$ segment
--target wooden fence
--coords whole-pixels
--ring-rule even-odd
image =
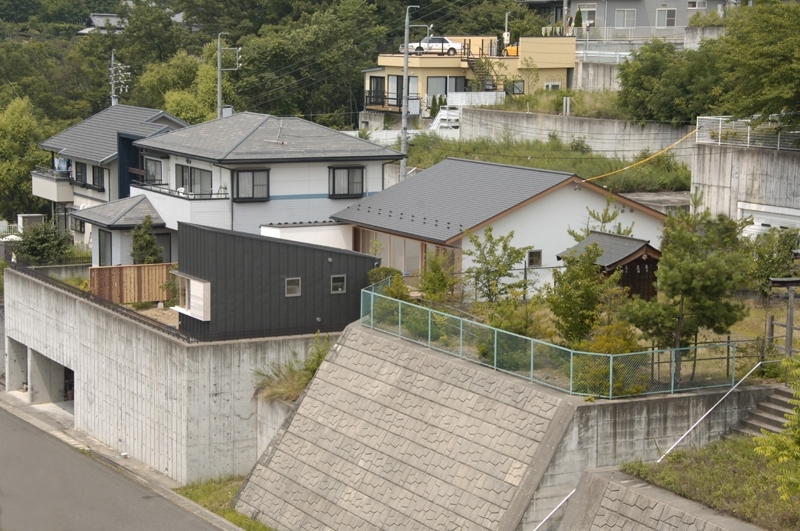
[[[128,304],[138,302],[153,302],[166,300],[168,296],[167,292],[161,287],[169,278],[169,271],[177,263],[163,263],[159,264],[129,265],[115,266],[93,267],[89,269],[90,289],[93,294],[118,304]]]

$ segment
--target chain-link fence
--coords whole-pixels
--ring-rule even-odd
[[[646,351],[613,355],[578,351],[515,334],[480,323],[411,303],[397,300],[382,294],[389,282],[383,281],[362,291],[361,321],[364,325],[457,357],[487,366],[506,373],[573,394],[609,398],[732,386],[759,362],[779,359],[781,355],[769,343],[762,340],[738,341],[695,345],[687,348]]]

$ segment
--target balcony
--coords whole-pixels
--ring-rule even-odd
[[[190,193],[183,191],[169,189],[167,184],[146,183],[139,181],[132,181],[130,190],[131,196],[145,195],[171,230],[177,230],[179,221],[226,229],[231,229],[231,204],[228,192]]]
[[[63,171],[55,170],[41,166],[37,166],[31,173],[32,179],[32,191],[33,195],[39,197],[55,202],[60,203],[73,202],[74,198],[69,171]]]
[[[401,112],[403,101],[403,95],[393,92],[389,93],[382,91],[374,91],[370,90],[365,92],[365,109],[370,110],[397,112]],[[418,115],[420,111],[420,94],[409,94],[409,114],[414,115]]]

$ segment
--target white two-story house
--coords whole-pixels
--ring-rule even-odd
[[[51,164],[46,167],[37,167],[32,173],[32,193],[51,202],[54,222],[63,230],[73,229],[76,242],[90,243],[91,228],[83,221],[71,216],[72,212],[128,197],[129,193],[129,166],[138,166],[138,150],[132,145],[133,141],[157,134],[185,127],[186,123],[163,111],[124,105],[114,105],[40,143],[39,147],[51,153]]]

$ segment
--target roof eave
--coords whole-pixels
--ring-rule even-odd
[[[373,225],[335,216],[331,216],[329,217],[335,221],[350,224],[363,228],[382,232],[388,234],[409,238],[424,242],[445,245],[449,245],[447,242],[451,240],[443,240],[426,237],[421,235],[402,231],[394,230],[385,227]]]

